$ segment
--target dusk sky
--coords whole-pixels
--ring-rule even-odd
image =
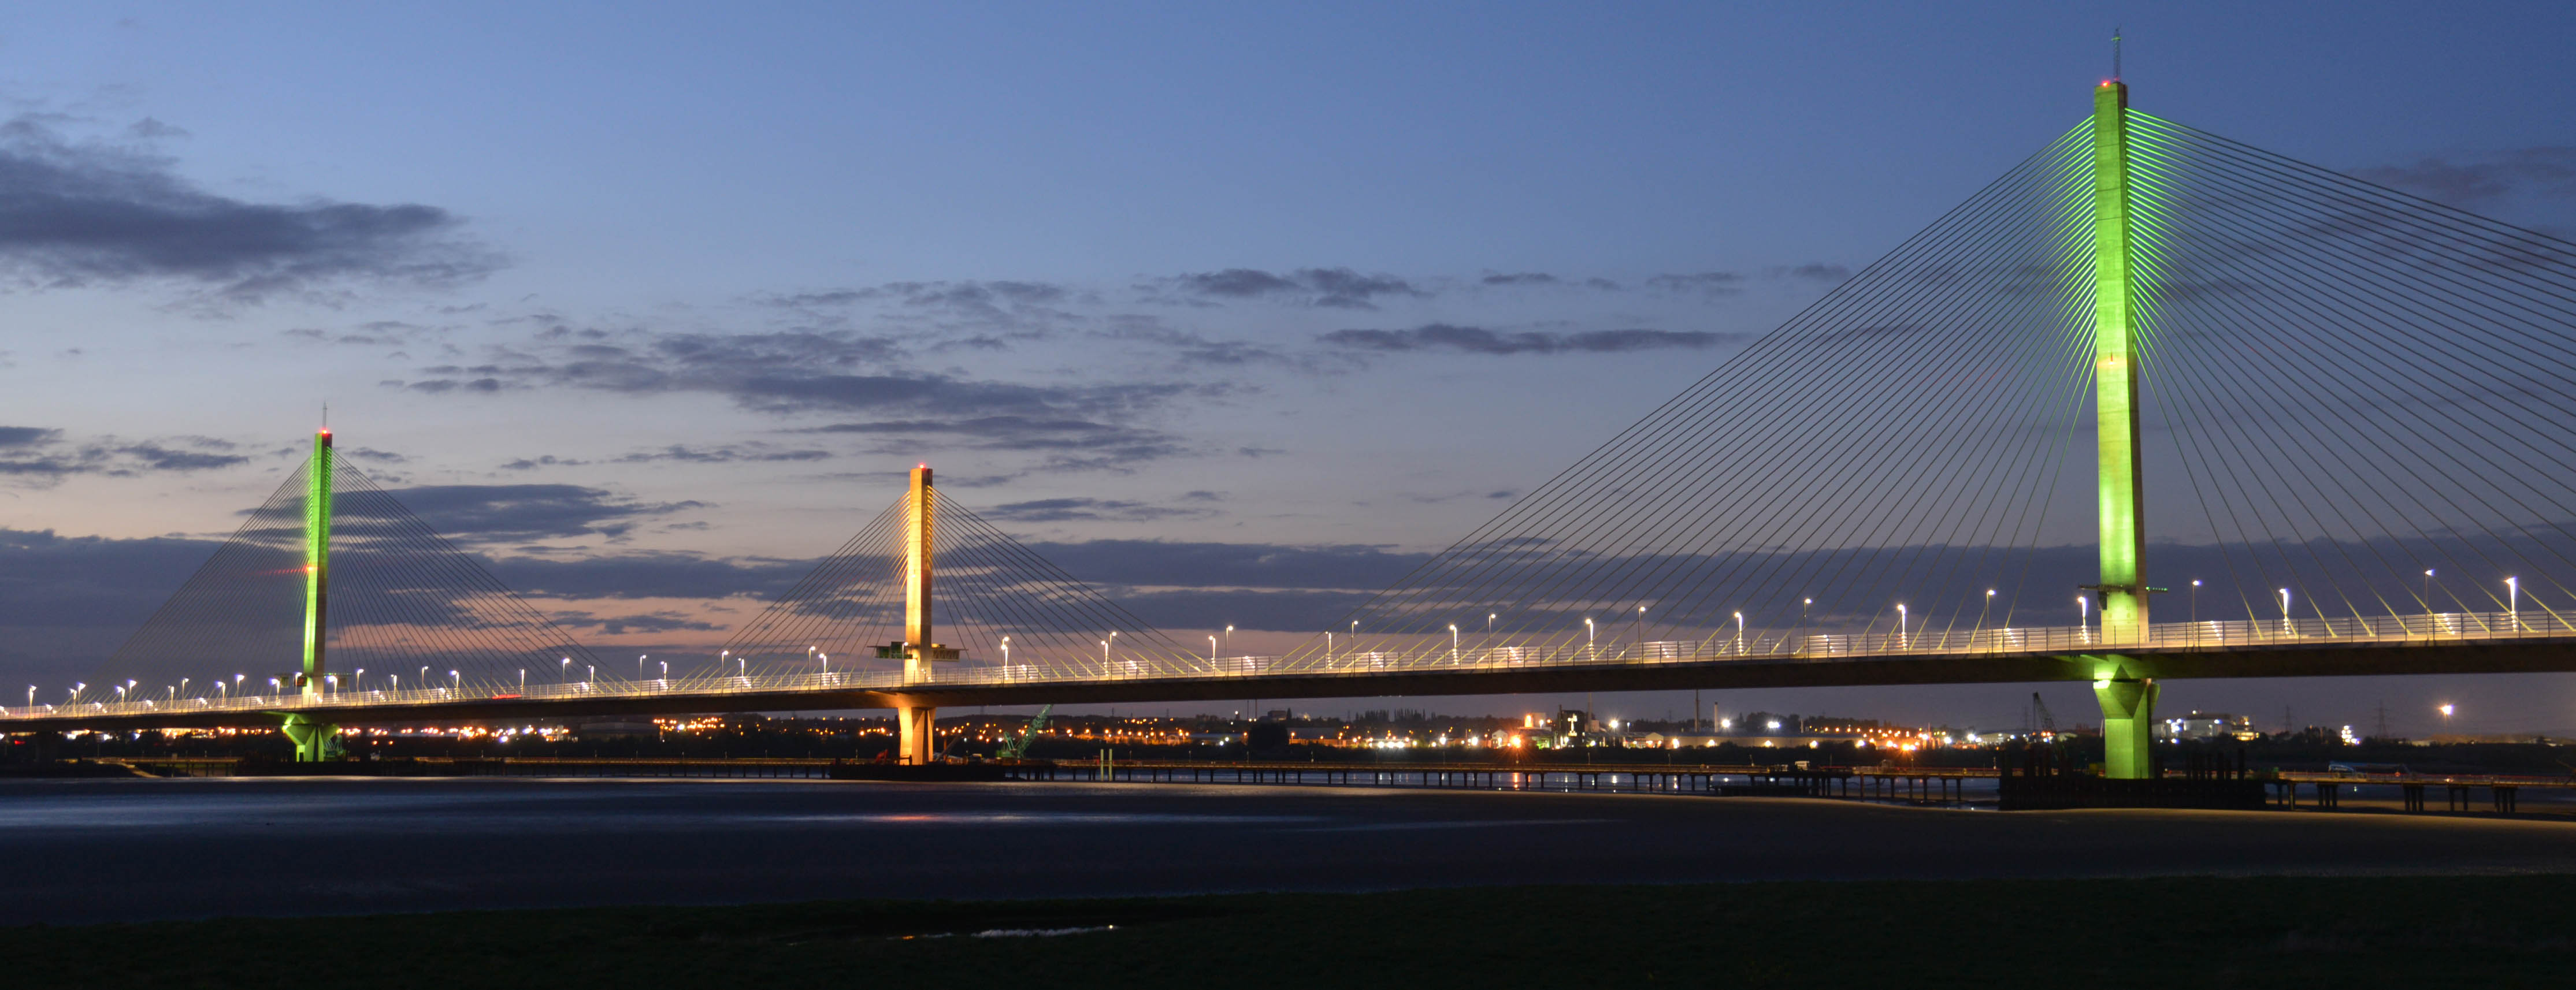
[[[2576,236],[2576,10],[2563,3],[1736,5],[679,5],[13,5],[0,46],[0,666],[38,684],[77,678],[116,646],[301,460],[325,402],[344,453],[601,653],[711,644],[901,494],[903,469],[928,461],[946,493],[1186,641],[1231,621],[1249,648],[1283,648],[1324,626],[1689,384],[2082,119],[2120,25],[2136,108],[2563,238]],[[2576,727],[2576,677],[2169,683],[2162,705],[2365,727],[2384,699],[2396,731],[2428,732],[2434,698],[2461,705],[2460,730]],[[2011,727],[2029,689],[2000,686],[1731,692],[1721,705]],[[1403,705],[1468,713],[1542,710],[1566,698],[1404,700]],[[1687,694],[1603,699],[1608,714],[1686,712]],[[2047,689],[2063,720],[2099,719],[2078,684]]]

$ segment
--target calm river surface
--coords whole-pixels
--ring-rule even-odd
[[[926,785],[827,781],[255,778],[244,779],[0,781],[0,924],[631,903],[700,903],[847,898],[1095,896],[1261,890],[1360,890],[1423,886],[1785,879],[2287,873],[2576,871],[2576,822],[2353,813],[2110,811],[2007,814],[1791,799],[1271,787],[1039,783]]]

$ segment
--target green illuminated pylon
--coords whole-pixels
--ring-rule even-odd
[[[326,426],[315,433],[314,451],[308,470],[308,489],[305,504],[306,589],[302,665],[298,688],[307,699],[317,698],[324,692],[326,652],[328,634],[327,615],[333,483],[332,435]],[[282,730],[296,745],[296,759],[300,762],[313,762],[337,757],[340,752],[338,726],[315,722],[302,715],[288,715]]]
[[[2095,383],[2096,387],[2099,581],[2101,641],[2106,645],[2144,644],[2148,637],[2149,607],[2142,569],[2144,545],[2138,395],[2138,338],[2133,301],[2126,84],[2112,79],[2095,90],[2094,137]],[[2151,776],[2151,730],[2156,689],[2152,680],[2142,680],[2130,659],[2114,654],[2096,658],[2095,689],[2104,714],[2105,776],[2136,780]]]

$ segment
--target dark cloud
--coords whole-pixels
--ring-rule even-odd
[[[1749,340],[1745,335],[1697,331],[1613,330],[1563,334],[1540,332],[1499,333],[1481,328],[1436,323],[1405,330],[1347,329],[1320,335],[1319,340],[1333,346],[1379,352],[1449,351],[1488,355],[1582,353],[1614,353],[1658,349],[1696,349]]]
[[[1363,545],[1291,545],[1135,540],[1096,540],[1080,542],[1031,542],[1027,547],[1083,581],[1110,586],[1325,589],[1371,591],[1388,586],[1429,559],[1430,554],[1393,552],[1384,547]]]
[[[501,581],[525,594],[566,599],[687,599],[714,600],[740,596],[771,598],[786,591],[813,569],[817,560],[725,559],[680,552],[637,552],[581,558],[560,558],[520,555],[489,560],[489,570]]]
[[[1825,282],[1838,283],[1848,278],[1851,273],[1847,265],[1820,263],[1807,263],[1772,270],[1775,277],[1781,277]]]
[[[596,629],[603,635],[618,636],[632,632],[647,633],[662,633],[678,631],[716,631],[726,627],[689,617],[683,613],[668,610],[611,617],[601,617],[587,611],[571,610],[555,612],[550,617],[557,625],[570,630]]]
[[[483,277],[501,264],[495,253],[458,237],[459,220],[443,209],[419,204],[377,205],[315,201],[292,204],[254,203],[214,194],[177,175],[172,159],[139,147],[69,141],[45,117],[21,116],[0,127],[0,262],[32,285],[59,287],[165,279],[203,287],[215,301],[246,302],[354,279],[446,286]]]
[[[236,444],[210,437],[181,437],[135,442],[106,438],[70,443],[60,429],[25,427],[0,427],[0,477],[12,477],[38,484],[53,483],[69,476],[91,474],[125,478],[148,472],[185,472],[227,467],[249,462],[252,458],[234,452]]]
[[[533,459],[521,458],[501,464],[500,470],[524,471],[544,467],[569,466],[582,466],[592,462],[567,458],[559,458],[553,455],[544,455]]]
[[[1481,279],[1482,284],[1493,286],[1520,285],[1540,285],[1555,284],[1562,281],[1555,276],[1543,273],[1508,273],[1506,274],[1490,274]]]
[[[61,433],[60,429],[0,426],[0,449],[36,446],[53,442]]]
[[[979,512],[984,518],[1015,522],[1109,521],[1124,522],[1143,522],[1177,518],[1203,517],[1212,514],[1214,510],[1152,505],[1135,501],[1080,498],[1059,498],[1004,504]]]
[[[1246,342],[1213,340],[1200,334],[1172,328],[1147,318],[1123,317],[1112,321],[1112,327],[1097,334],[1106,339],[1147,344],[1167,354],[1180,366],[1240,366],[1258,363],[1296,363],[1293,358],[1277,350]]]
[[[796,462],[829,459],[832,455],[827,451],[812,449],[775,449],[763,443],[726,444],[704,449],[673,445],[654,451],[629,454],[615,459],[614,463],[642,463],[658,461],[672,461],[690,463],[781,462]]]
[[[1185,452],[1181,440],[1165,433],[1082,419],[1011,416],[993,416],[942,420],[923,419],[844,423],[814,428],[812,432],[885,436],[895,441],[878,447],[878,452],[899,452],[927,437],[944,437],[938,445],[952,448],[961,443],[969,449],[1060,452],[1141,460],[1172,456]]]
[[[1374,309],[1377,298],[1392,296],[1424,297],[1430,294],[1403,279],[1388,275],[1364,275],[1348,268],[1306,268],[1282,274],[1250,269],[1229,269],[1216,272],[1181,275],[1165,281],[1171,287],[1195,296],[1244,299],[1269,297],[1288,298],[1310,305],[1341,308]]]
[[[845,424],[822,431],[908,436],[982,434],[980,449],[1094,452],[1081,458],[1059,457],[1046,466],[1061,470],[1120,469],[1124,463],[1184,453],[1177,440],[1155,431],[1116,423],[1149,413],[1182,396],[1223,394],[1230,386],[1166,381],[1085,385],[1038,385],[973,381],[937,374],[904,373],[889,367],[903,350],[889,338],[840,333],[645,336],[633,346],[598,342],[574,330],[545,358],[507,351],[485,364],[432,366],[422,370],[435,378],[389,384],[432,393],[513,388],[581,388],[637,395],[698,392],[725,395],[746,409],[780,415],[834,412],[889,416],[886,421]],[[633,455],[625,460],[813,460],[829,456],[824,451],[785,451],[741,446],[710,451],[681,447]],[[564,461],[524,460],[502,466],[522,471]]]
[[[503,542],[596,535],[614,539],[622,538],[643,520],[668,513],[708,507],[697,501],[645,504],[599,489],[559,484],[519,484],[515,485],[438,485],[391,489],[388,494],[439,533],[462,542]]]
[[[2486,155],[2429,156],[2410,164],[2362,168],[2351,172],[2355,177],[2412,192],[2435,200],[2456,205],[2481,204],[2517,195],[2562,196],[2576,195],[2576,146],[2544,146],[2504,151]]]
[[[1735,272],[1714,271],[1690,274],[1663,274],[1648,278],[1645,283],[1649,288],[1669,292],[1694,292],[1710,296],[1734,295],[1741,292],[1746,276]]]

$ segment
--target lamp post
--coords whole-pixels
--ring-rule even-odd
[[[2080,594],[2076,598],[2079,605],[2079,632],[2084,642],[2089,642],[2089,599]]]
[[[2427,631],[2430,632],[2431,628],[2430,618],[2432,614],[2432,607],[2430,597],[2430,584],[2435,575],[2435,569],[2429,568],[2423,572],[2422,592],[2421,596],[2424,602],[2427,619]]]
[[[1494,623],[1497,617],[1497,613],[1493,613],[1489,612],[1487,619],[1487,633],[1490,635],[1493,630]]]
[[[1231,650],[1231,635],[1235,628],[1231,623],[1224,627],[1224,644],[1225,648],[1229,653]]]
[[[1219,637],[1211,633],[1208,637],[1211,647],[1211,671],[1215,670],[1218,664],[1219,648]]]
[[[1736,652],[1740,655],[1745,654],[1744,631],[1744,617],[1742,611],[1737,611],[1732,613],[1736,626]],[[1695,727],[1697,716],[1697,708],[1695,703],[1693,722]]]
[[[661,675],[661,679],[667,687],[668,675],[668,662],[655,662],[660,665]]]
[[[2451,723],[2451,718],[2454,712],[2454,705],[2450,703],[2444,703],[2438,706],[2438,711],[2442,718],[2444,728],[2446,732]]]
[[[1006,680],[1011,677],[1011,672],[1009,656],[1010,642],[1010,637],[1006,635],[1000,638],[1000,647],[1002,655],[1004,672]]]
[[[452,693],[461,697],[461,675],[459,671],[455,670],[451,670]]]
[[[1640,604],[1636,611],[1633,636],[1637,651],[1643,656],[1644,642],[1642,628],[1642,618],[1646,611],[1646,606]]]
[[[2509,595],[2509,618],[2516,633],[2522,631],[2518,615],[2518,577],[2509,577],[2504,580],[2508,587]]]
[[[1596,633],[1594,620],[1587,616],[1584,620],[1587,631],[1587,651],[1586,656],[1587,660],[1597,659]]]
[[[569,683],[568,673],[570,660],[568,656],[560,659],[559,672],[559,684],[564,684]],[[720,659],[724,655],[720,653]]]
[[[1458,664],[1460,659],[1460,633],[1459,628],[1455,623],[1451,623],[1447,626],[1453,637],[1452,654],[1452,660],[1453,666]]]
[[[1899,634],[1899,649],[1910,649],[1910,631],[1908,627],[1908,618],[1907,607],[1902,603],[1898,603],[1896,607],[1899,612],[1898,630]]]
[[[1975,630],[1972,634],[1972,640],[1976,632],[1981,632],[1983,624],[1987,619],[1990,612],[1992,601],[1996,593],[1996,589],[1987,589],[1984,594],[1979,618]]]
[[[639,654],[638,661],[638,670],[637,681],[643,680],[644,664],[649,657],[649,654]]]
[[[2277,590],[2281,601],[2281,608],[2283,623],[2283,631],[2285,635],[2291,634],[2292,630],[2290,611],[2292,596],[2290,589],[2285,587]]]

